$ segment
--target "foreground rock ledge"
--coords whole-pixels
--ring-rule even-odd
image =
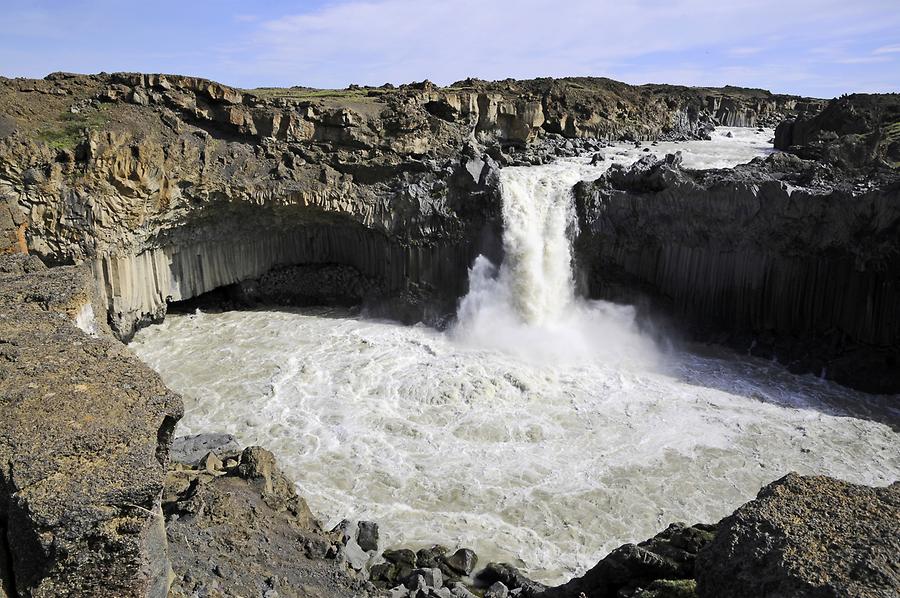
[[[0,256],[0,539],[0,596],[165,596],[169,587],[170,571],[160,502],[171,434],[182,410],[181,399],[117,340],[87,335],[75,322],[91,329],[93,279],[85,268],[65,267],[46,270],[38,259],[21,256]]]
[[[808,598],[886,598],[900,595],[900,481],[885,488],[873,488],[851,484],[825,477],[807,477],[791,474],[761,490],[756,500],[744,505],[720,523],[715,539],[698,556],[696,565],[699,596],[746,598],[765,596]]]

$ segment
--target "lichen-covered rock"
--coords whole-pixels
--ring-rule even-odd
[[[761,596],[803,598],[886,598],[900,595],[900,481],[884,489],[856,485],[825,477],[790,474],[762,489],[755,500],[744,505],[720,523],[715,539],[701,551],[697,559],[698,594],[703,598],[756,598]]]
[[[0,257],[0,424],[0,530],[9,554],[0,564],[0,569],[18,594],[32,596],[165,596],[169,587],[170,570],[160,503],[169,441],[182,407],[180,398],[165,387],[158,376],[98,327],[92,336],[75,326],[79,316],[92,301],[93,279],[85,268],[70,267],[42,269],[30,257]]]

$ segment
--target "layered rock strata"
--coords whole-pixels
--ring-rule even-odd
[[[816,102],[739,88],[708,89],[661,86],[634,87],[604,79],[579,79],[489,82],[468,80],[443,89],[426,82],[396,89],[356,89],[328,92],[298,88],[242,91],[198,78],[164,75],[121,74],[89,76],[54,74],[43,80],[0,80],[0,230],[6,249],[32,251],[51,263],[91,263],[113,329],[120,338],[129,338],[136,326],[161,319],[169,302],[183,300],[235,282],[258,278],[274,267],[322,263],[351,266],[390,293],[404,293],[411,284],[439,296],[456,296],[465,289],[466,271],[474,256],[496,244],[499,208],[496,168],[544,140],[688,138],[702,136],[715,124],[752,125],[777,122],[783,115],[817,107]]]

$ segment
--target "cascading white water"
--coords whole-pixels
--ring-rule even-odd
[[[714,522],[754,496],[760,487],[790,471],[831,475],[854,482],[883,485],[900,477],[899,435],[871,414],[886,416],[879,400],[809,376],[794,376],[771,362],[709,349],[702,352],[673,351],[658,359],[651,345],[634,331],[632,309],[573,297],[567,226],[571,219],[567,190],[578,177],[600,174],[584,160],[567,160],[555,165],[504,171],[507,256],[499,270],[482,257],[473,267],[470,292],[460,306],[459,324],[449,335],[424,327],[365,320],[341,310],[259,310],[167,317],[163,324],[140,330],[130,347],[185,398],[185,415],[176,433],[230,432],[244,445],[257,444],[270,448],[312,508],[330,526],[346,517],[378,520],[385,546],[423,547],[437,542],[476,549],[480,563],[506,560],[544,582],[559,582],[584,571],[615,546],[648,538],[673,521]],[[659,144],[658,153],[683,150],[686,166],[726,167],[766,153],[772,132],[732,129],[732,138],[719,131],[712,142]],[[604,164],[633,161],[643,153],[635,147],[606,148]]]
[[[454,338],[469,345],[496,349],[543,363],[571,363],[587,359],[613,360],[617,363],[648,366],[654,355],[652,343],[638,334],[635,328],[633,307],[576,298],[571,247],[577,224],[572,196],[573,186],[580,180],[598,175],[602,170],[579,161],[571,160],[543,166],[507,168],[501,171],[504,260],[499,268],[480,255],[469,272],[470,291],[460,303]]]
[[[506,170],[501,173],[504,229],[503,238],[505,257],[500,274],[502,284],[508,287],[515,312],[528,324],[540,324],[558,320],[574,299],[571,265],[571,230],[576,224],[572,198],[572,187],[579,177],[577,169],[546,172],[536,169],[519,168]]]
[[[572,187],[579,177],[576,167],[571,169],[509,168],[501,171],[504,260],[495,285],[484,285],[481,277],[492,274],[492,268],[482,262],[473,268],[473,283],[480,291],[491,286],[500,308],[508,311],[528,325],[540,325],[558,320],[573,301],[570,243],[570,231],[575,225],[574,212],[571,199]],[[483,295],[479,292],[477,296],[463,299],[460,315],[463,319],[472,315],[471,310],[483,307],[472,305],[473,301],[484,301]]]

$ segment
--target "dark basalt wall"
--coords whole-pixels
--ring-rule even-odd
[[[812,372],[870,392],[900,393],[900,194],[895,187],[861,193],[842,188],[819,192],[796,188],[772,175],[773,162],[702,175],[681,171],[676,164],[645,159],[626,174],[615,170],[596,182],[577,186],[577,204],[582,227],[578,245],[580,263],[587,264],[589,289],[593,296],[634,299],[636,290],[654,298],[656,305],[687,322],[698,337],[727,341],[756,355],[776,357],[797,371]]]
[[[169,303],[181,301],[239,282],[258,279],[275,268],[294,265],[337,264],[350,267],[376,282],[380,295],[396,295],[414,286],[431,290],[435,300],[458,296],[465,292],[468,268],[477,255],[479,244],[477,239],[467,238],[439,243],[406,243],[353,223],[323,225],[299,221],[287,227],[260,231],[229,238],[218,236],[188,240],[147,250],[135,256],[105,257],[97,261],[94,269],[102,273],[101,300],[109,306],[109,322],[117,336],[128,340],[142,324],[162,320]],[[203,236],[209,237],[211,231],[202,229]]]

